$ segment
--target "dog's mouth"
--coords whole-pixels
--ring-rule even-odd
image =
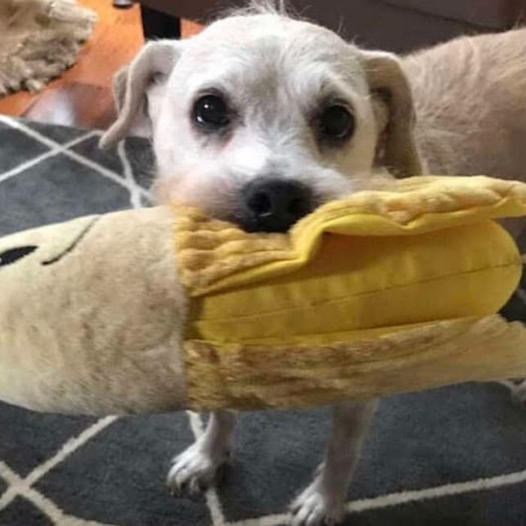
[[[300,217],[296,217],[291,214],[284,218],[278,218],[271,216],[260,218],[239,218],[235,221],[246,233],[286,233],[290,231],[296,223],[302,219],[306,214],[305,214]]]

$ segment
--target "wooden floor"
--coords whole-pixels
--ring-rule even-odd
[[[111,93],[111,80],[113,73],[133,58],[143,44],[142,30],[139,6],[134,6],[128,9],[114,9],[111,0],[78,0],[79,4],[93,9],[98,14],[98,21],[92,37],[82,50],[75,65],[58,79],[52,82],[41,92],[34,94],[23,92],[0,98],[0,113],[16,116],[22,116],[35,120],[52,123],[93,128],[105,128],[112,121],[114,114]],[[182,28],[183,36],[188,36],[197,32],[201,27],[191,22],[183,21]]]

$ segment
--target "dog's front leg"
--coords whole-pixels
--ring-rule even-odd
[[[174,459],[167,478],[167,483],[172,492],[178,494],[184,491],[194,494],[204,489],[210,485],[218,470],[228,459],[231,449],[233,432],[235,424],[235,415],[227,411],[216,411],[211,413],[205,433],[197,439],[195,443],[180,454]]]
[[[291,506],[291,525],[296,526],[317,526],[322,524],[333,525],[343,520],[345,513],[345,498],[352,475],[360,454],[361,448],[371,421],[377,406],[377,400],[357,402],[348,402],[334,407],[332,428],[324,460],[320,466],[313,481],[297,498]]]

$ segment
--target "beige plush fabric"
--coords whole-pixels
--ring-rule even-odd
[[[186,296],[177,278],[172,235],[173,218],[169,208],[160,207],[81,218],[64,223],[31,230],[0,239],[0,253],[23,247],[35,247],[30,254],[0,268],[0,399],[35,410],[74,413],[108,414],[174,410],[184,407],[186,389],[183,370],[182,329],[186,315]]]
[[[89,9],[79,7],[74,0],[0,0],[0,96],[15,91],[26,89],[33,91],[39,90],[49,81],[60,74],[75,63],[82,43],[90,38],[96,18],[95,13]]]

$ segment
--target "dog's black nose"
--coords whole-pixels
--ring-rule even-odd
[[[313,210],[314,206],[314,199],[312,191],[305,185],[300,182],[278,178],[266,178],[250,182],[242,190],[242,210],[241,219],[243,228],[249,232],[286,232],[293,224]]]

